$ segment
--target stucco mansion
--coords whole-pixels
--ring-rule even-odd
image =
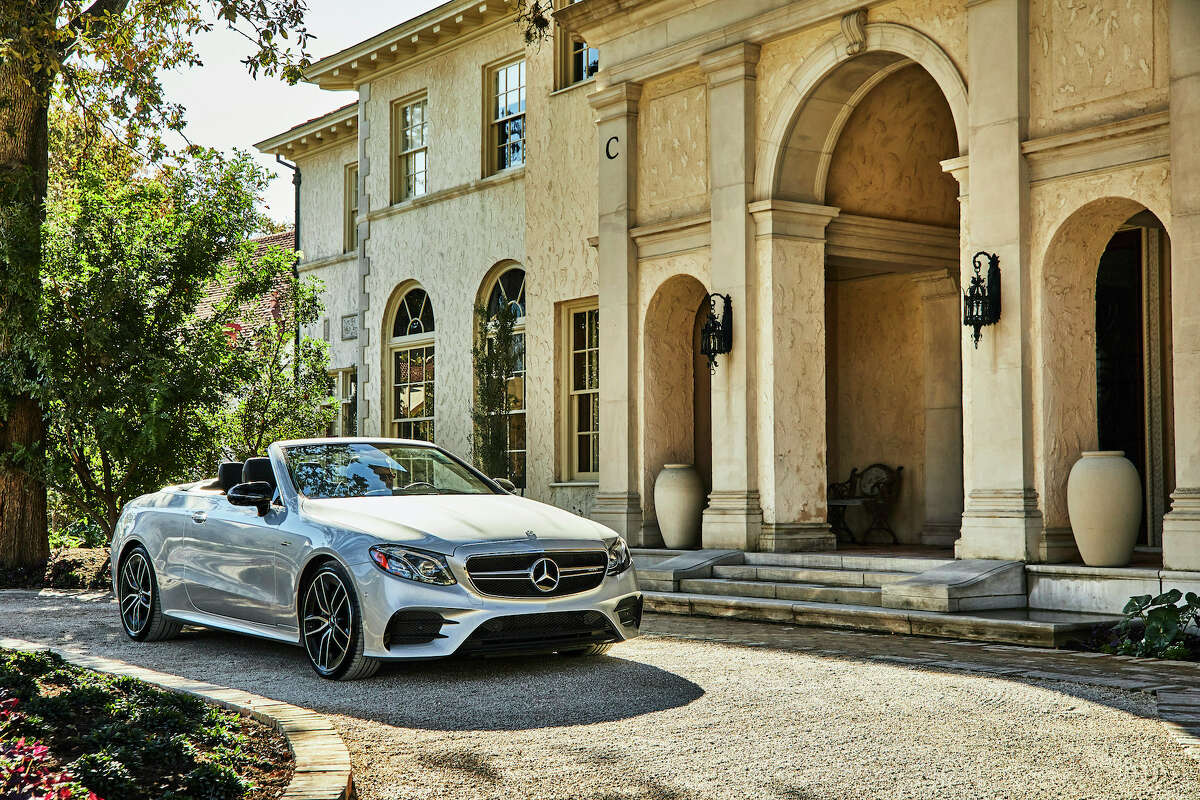
[[[1083,451],[1122,450],[1137,469],[1145,503],[1138,544],[1147,568],[1109,571],[1122,598],[1150,584],[1200,588],[1200,5],[1183,0],[558,0],[549,39],[526,46],[511,6],[499,0],[454,0],[314,64],[306,78],[324,89],[357,91],[357,101],[257,144],[302,169],[302,270],[324,281],[327,318],[310,333],[331,342],[343,432],[427,438],[464,455],[470,450],[476,308],[510,304],[526,349],[508,432],[513,475],[528,495],[593,517],[644,548],[660,547],[654,481],[665,463],[696,464],[708,494],[701,530],[704,548],[772,554],[836,551],[828,487],[873,462],[904,468],[889,522],[902,545],[953,548],[953,557],[1023,562],[1067,582],[1084,580],[1068,513],[1067,477]],[[979,252],[998,257],[999,318],[976,332],[963,324],[963,294],[971,285]],[[730,297],[731,349],[711,369],[699,346],[714,294]]]

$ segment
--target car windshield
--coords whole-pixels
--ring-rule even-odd
[[[415,495],[420,494],[493,494],[493,489],[470,470],[445,453],[433,447],[392,443],[332,442],[284,447],[287,468],[298,493],[312,499]]]

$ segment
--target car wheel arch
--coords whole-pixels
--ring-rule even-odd
[[[301,596],[314,575],[323,565],[330,563],[336,564],[350,580],[352,587],[357,594],[358,587],[348,566],[331,553],[325,551],[314,553],[302,568],[295,584],[295,607],[298,618],[301,612]]]

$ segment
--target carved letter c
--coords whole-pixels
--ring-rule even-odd
[[[612,145],[619,142],[619,137],[613,136],[607,140],[605,147],[605,153],[607,158],[611,160],[617,158],[619,154],[612,151]]]

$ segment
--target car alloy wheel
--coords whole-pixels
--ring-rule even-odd
[[[308,586],[303,607],[303,635],[305,647],[315,669],[322,675],[332,675],[342,666],[350,649],[354,623],[354,610],[349,591],[339,576],[330,569],[319,573]]]
[[[151,568],[142,552],[134,552],[125,561],[121,571],[120,590],[120,608],[123,623],[130,636],[137,637],[145,631],[150,621],[154,589],[151,573]]]

